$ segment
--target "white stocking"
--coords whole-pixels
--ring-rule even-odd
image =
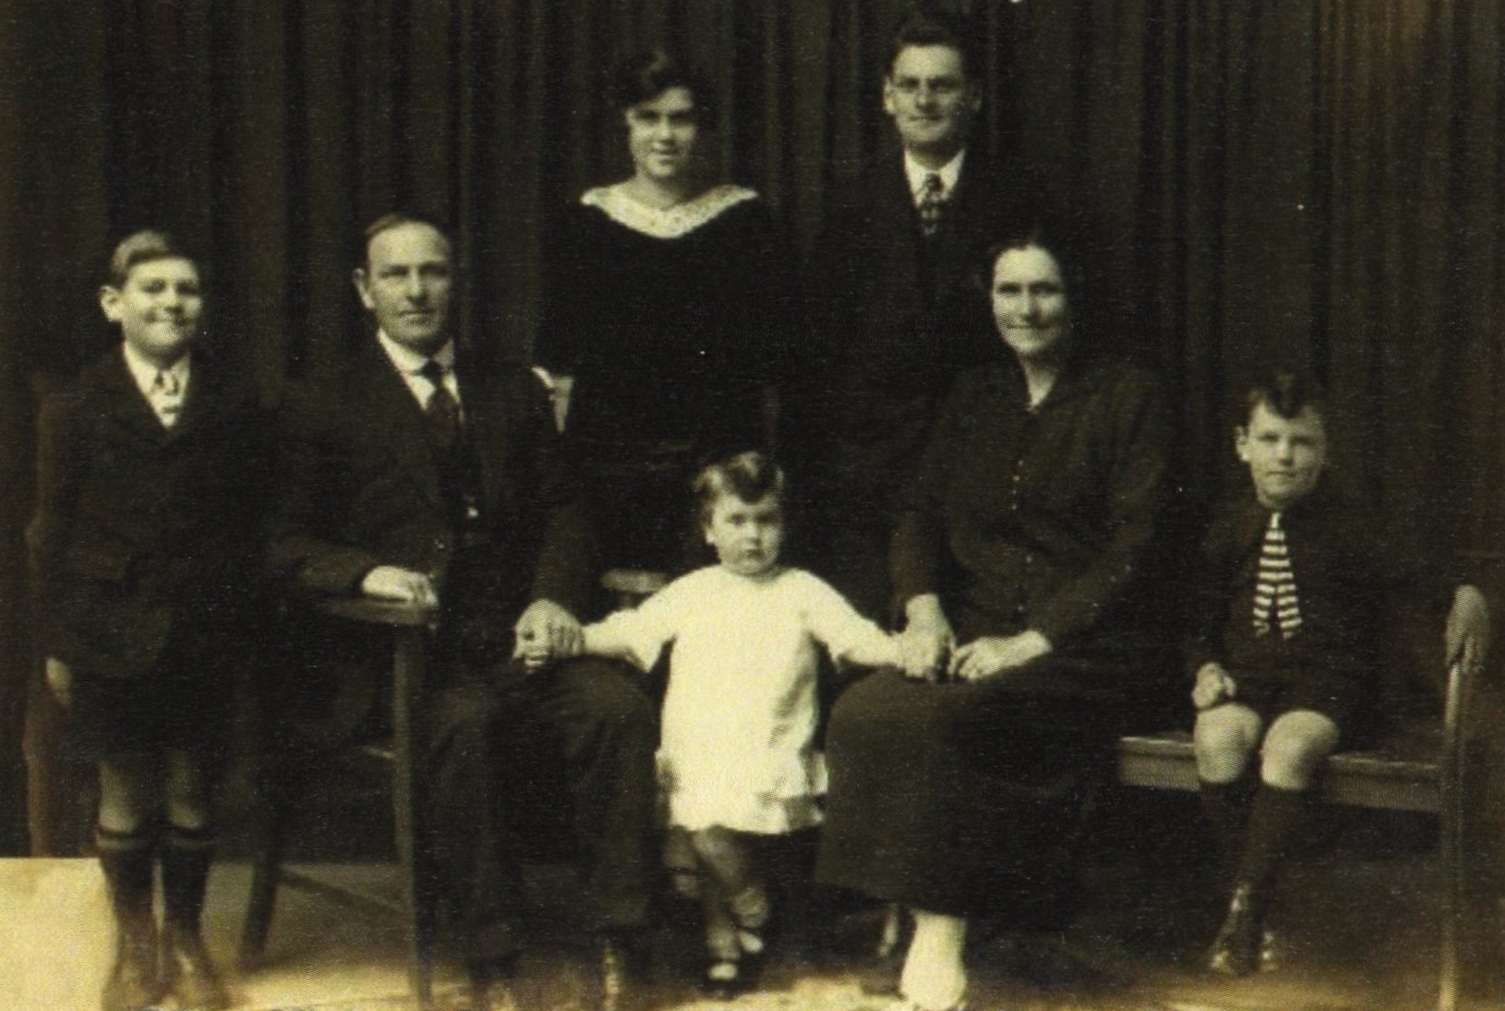
[[[967,923],[963,918],[914,909],[915,930],[900,978],[900,989],[904,996],[926,1011],[946,1011],[959,1005],[965,993],[967,979],[962,960]]]

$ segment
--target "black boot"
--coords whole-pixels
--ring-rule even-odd
[[[117,935],[115,959],[102,996],[103,1011],[140,1011],[158,1002],[163,994],[157,964],[158,937],[153,907],[154,834],[149,830],[121,834],[96,826],[95,836],[99,859],[107,884]]]
[[[1239,976],[1252,972],[1265,961],[1264,948],[1271,948],[1270,965],[1275,963],[1273,939],[1266,945],[1265,916],[1269,892],[1280,865],[1305,823],[1309,791],[1288,790],[1261,783],[1255,796],[1227,916],[1216,938],[1208,960],[1208,970],[1221,974]]]
[[[200,923],[214,839],[213,829],[188,829],[172,826],[161,855],[165,908],[163,974],[165,987],[177,996],[180,1007],[197,1011],[216,1011],[230,1006],[230,998],[202,940]]]
[[[1214,941],[1207,963],[1208,971],[1221,975],[1243,976],[1253,972],[1259,965],[1263,926],[1262,897],[1252,883],[1243,882],[1235,886],[1227,915]]]

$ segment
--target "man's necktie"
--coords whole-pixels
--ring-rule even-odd
[[[171,428],[175,425],[181,412],[183,391],[182,386],[176,374],[166,370],[161,370],[156,374],[152,386],[152,405],[164,427]]]
[[[459,405],[444,383],[445,368],[438,362],[430,358],[420,370],[419,374],[429,382],[433,388],[425,407],[425,419],[430,443],[440,449],[448,449],[454,442],[460,427]]]
[[[1256,635],[1264,636],[1277,629],[1284,640],[1295,635],[1302,623],[1294,577],[1284,532],[1280,525],[1280,512],[1271,513],[1262,544],[1253,607],[1253,623]]]
[[[943,183],[939,175],[933,172],[926,175],[920,190],[917,206],[919,214],[921,231],[927,237],[935,236],[940,227],[946,201]]]

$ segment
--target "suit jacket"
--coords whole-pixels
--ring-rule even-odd
[[[191,650],[199,661],[228,651],[223,636],[241,632],[256,585],[260,496],[265,486],[265,429],[248,390],[233,384],[208,355],[196,352],[179,421],[166,430],[135,383],[118,346],[83,371],[69,390],[43,398],[38,413],[38,503],[27,535],[41,647],[85,676],[141,676],[155,665],[171,641]]]
[[[827,462],[842,494],[879,495],[885,502],[914,464],[942,398],[957,373],[998,356],[1000,347],[985,296],[975,282],[986,247],[1033,196],[1019,173],[994,170],[975,149],[967,154],[939,234],[929,241],[928,257],[901,156],[891,152],[854,183],[835,190],[848,196],[831,210],[811,273],[816,289],[812,294],[813,345],[817,359],[806,370],[823,387],[807,396],[826,404],[825,418],[816,430],[828,434]]]
[[[533,374],[514,366],[484,379],[462,361],[457,364],[466,439],[478,458],[485,550],[480,563],[458,529],[436,457],[425,438],[422,409],[374,338],[340,376],[305,383],[289,391],[279,416],[280,461],[268,551],[271,570],[286,585],[315,595],[355,592],[366,572],[379,565],[395,565],[431,575],[440,593],[443,620],[460,610],[488,617],[499,636],[508,632],[517,613],[532,599],[546,598],[576,610],[590,597],[589,549],[585,526],[542,387]],[[451,580],[464,572],[463,587]]]

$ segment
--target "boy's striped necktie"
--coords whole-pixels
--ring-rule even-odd
[[[1277,629],[1282,639],[1289,639],[1296,634],[1302,623],[1297,592],[1289,553],[1284,532],[1280,524],[1280,512],[1273,512],[1266,528],[1260,555],[1258,575],[1253,604],[1253,624],[1256,635],[1263,636]]]

